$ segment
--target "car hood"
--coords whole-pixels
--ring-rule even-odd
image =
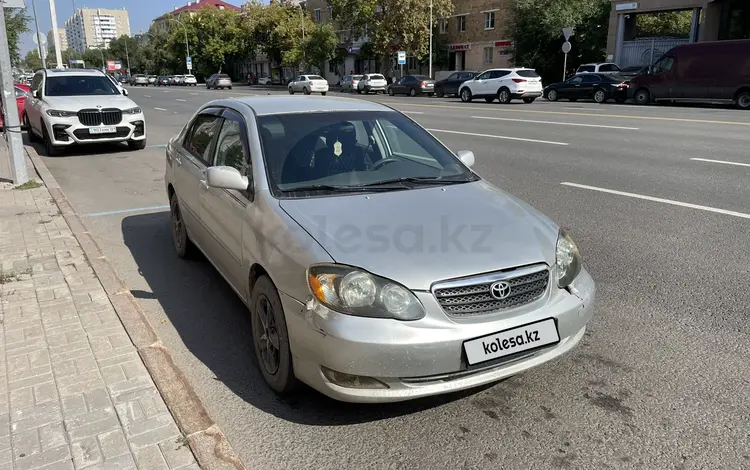
[[[523,202],[483,181],[470,183],[420,189],[377,193],[346,195],[318,198],[281,200],[280,206],[322,246],[336,262],[359,267],[373,273],[399,282],[413,290],[428,290],[433,282],[543,262],[553,265],[558,227],[543,215]]]
[[[138,106],[130,99],[122,95],[98,95],[96,96],[64,96],[54,97],[46,96],[45,100],[52,108],[61,110],[74,111],[87,108],[93,108],[99,106],[103,108],[111,108],[128,109]]]

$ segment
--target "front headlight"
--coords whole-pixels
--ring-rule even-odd
[[[582,266],[579,251],[576,245],[567,233],[562,229],[560,229],[556,246],[556,263],[557,283],[560,288],[568,286],[579,274]]]
[[[58,110],[51,109],[46,111],[46,112],[49,116],[56,117],[72,117],[77,116],[77,112]]]
[[[140,114],[142,113],[142,109],[139,107],[136,107],[128,109],[122,111],[123,114],[132,114],[130,115]]]
[[[390,318],[400,320],[417,320],[423,318],[425,314],[423,306],[412,292],[400,284],[353,267],[341,265],[315,265],[308,269],[307,276],[309,289],[315,299],[322,304],[331,309],[341,313],[357,316],[379,318]]]

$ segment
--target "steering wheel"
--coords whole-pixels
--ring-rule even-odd
[[[388,157],[380,160],[378,162],[374,163],[371,169],[373,170],[377,170],[382,167],[390,163],[398,162],[401,160],[400,159],[392,157]]]

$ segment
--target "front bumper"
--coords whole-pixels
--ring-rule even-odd
[[[144,113],[130,115],[123,115],[122,120],[119,124],[112,126],[101,125],[97,126],[84,126],[77,117],[65,117],[65,118],[46,116],[43,123],[47,128],[48,135],[52,138],[54,145],[60,147],[78,144],[90,144],[146,140],[146,127]],[[116,127],[116,133],[93,134],[89,131],[93,127]]]
[[[320,306],[313,310],[288,296],[281,296],[287,322],[295,374],[301,380],[324,394],[341,401],[370,403],[402,401],[427,396],[453,392],[492,383],[540,365],[562,355],[574,347],[582,338],[593,312],[596,285],[584,269],[572,286],[572,293],[554,288],[549,290],[540,306],[535,302],[516,311],[466,319],[446,316],[430,292],[416,293],[428,313],[425,318],[412,322],[356,317],[337,313]],[[560,343],[469,367],[463,345],[465,341],[550,318],[556,319]],[[332,382],[324,375],[321,366],[336,372],[375,379],[388,387],[374,388],[351,388]]]

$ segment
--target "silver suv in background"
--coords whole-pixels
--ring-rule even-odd
[[[616,64],[612,63],[591,63],[589,64],[584,64],[578,67],[575,74],[590,73],[604,73],[617,74],[622,70]]]
[[[232,81],[229,75],[225,74],[214,74],[207,79],[206,80],[206,88],[209,89],[213,88],[216,89],[222,89],[227,88],[231,90],[232,88]]]
[[[379,93],[377,92],[386,93],[388,84],[386,78],[380,74],[364,74],[359,82],[357,86],[357,90],[361,95],[362,93],[369,94],[370,92]]]

